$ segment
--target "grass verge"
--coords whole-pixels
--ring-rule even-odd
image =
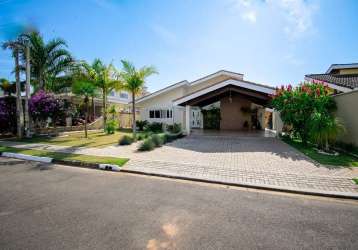
[[[23,149],[11,147],[8,147],[0,146],[0,152],[5,152],[20,153],[22,154],[43,157],[48,157],[52,158],[56,160],[67,161],[75,161],[87,163],[102,164],[115,164],[121,166],[122,166],[130,159],[124,158],[108,157],[77,154],[68,153],[52,152],[43,150],[27,149]]]
[[[300,140],[293,140],[285,138],[282,138],[283,141],[292,146],[303,153],[304,154],[321,164],[327,165],[338,166],[354,167],[358,167],[358,158],[355,157],[344,153],[340,153],[338,156],[328,155],[324,155],[317,152],[313,146],[309,144],[304,146]]]
[[[358,178],[354,178],[353,180],[358,186]]]
[[[103,132],[97,131],[88,131],[88,138],[84,138],[84,131],[74,133],[69,133],[62,136],[50,137],[39,137],[41,136],[30,138],[25,138],[21,140],[13,139],[13,141],[18,141],[28,143],[38,143],[56,145],[62,146],[81,147],[99,147],[99,148],[113,145],[117,145],[120,138],[121,138],[125,135],[129,135],[131,134],[123,131],[117,131],[113,134],[107,134]]]

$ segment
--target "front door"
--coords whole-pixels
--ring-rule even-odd
[[[191,127],[194,128],[200,128],[201,126],[201,111],[197,109],[192,109],[191,112]]]

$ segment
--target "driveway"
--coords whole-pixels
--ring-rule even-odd
[[[351,179],[358,176],[358,168],[346,168],[323,166],[312,161],[302,153],[278,139],[273,137],[267,137],[257,133],[232,133],[230,134],[194,134],[167,144],[150,152],[138,152],[136,143],[129,146],[112,146],[105,148],[82,148],[62,147],[53,145],[17,144],[16,147],[36,148],[64,152],[69,152],[93,155],[113,156],[130,158],[129,162],[124,166],[125,170],[163,175],[237,184],[243,184],[256,187],[265,187],[323,193],[358,195],[358,186]],[[7,145],[14,146],[14,143],[5,142]]]
[[[278,195],[278,193],[249,191],[241,188],[229,188],[225,186],[200,184],[180,181],[77,168],[0,158],[0,249],[187,249],[358,249],[358,209],[357,202],[344,202],[335,200],[291,195]]]
[[[324,166],[314,162],[300,152],[275,137],[266,137],[256,134],[238,134],[226,135],[192,135],[176,141],[150,152],[142,153],[133,153],[129,164],[125,166],[126,169],[142,171],[150,173],[159,173],[210,180],[234,183],[275,186],[291,189],[321,190],[327,192],[349,192],[354,193],[358,192],[358,186],[352,181],[352,177],[358,177],[358,168],[344,168]]]

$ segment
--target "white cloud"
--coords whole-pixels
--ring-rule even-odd
[[[243,15],[241,15],[243,19],[252,23],[255,23],[257,19],[257,15],[256,11],[250,10],[248,11],[241,14]]]
[[[244,20],[249,21],[255,23],[260,14],[264,14],[264,11],[274,11],[270,14],[283,18],[284,25],[283,31],[285,32],[289,39],[295,39],[300,37],[312,30],[313,26],[313,22],[314,14],[318,8],[318,5],[315,0],[310,1],[304,0],[229,0],[239,12],[241,16]]]

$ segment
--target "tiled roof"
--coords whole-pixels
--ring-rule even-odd
[[[325,82],[337,85],[338,86],[344,87],[352,89],[358,88],[358,74],[347,74],[343,75],[331,74],[308,74],[310,75],[306,75],[306,77],[311,79]]]

